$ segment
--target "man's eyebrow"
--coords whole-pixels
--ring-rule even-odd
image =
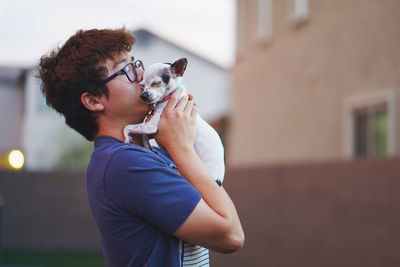
[[[115,69],[118,65],[127,61],[127,58],[124,58],[120,60],[115,63],[113,68]]]

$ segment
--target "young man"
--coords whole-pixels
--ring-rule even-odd
[[[124,143],[123,130],[124,126],[142,122],[149,110],[149,106],[140,100],[142,89],[139,84],[142,79],[143,71],[141,61],[135,61],[129,53],[136,39],[123,29],[118,30],[97,30],[79,31],[73,36],[59,49],[41,58],[39,71],[43,82],[42,89],[46,97],[47,103],[64,116],[68,125],[76,130],[89,140],[94,140],[94,149],[87,170],[87,191],[92,212],[99,230],[107,266],[180,266],[182,254],[182,250],[179,246],[180,239],[211,249],[225,253],[236,251],[243,246],[244,234],[235,207],[225,190],[215,183],[193,149],[195,139],[196,107],[191,96],[177,101],[178,91],[171,97],[163,113],[155,139],[167,150],[168,154],[156,148],[149,150],[143,147],[141,136],[133,136],[133,144]]]

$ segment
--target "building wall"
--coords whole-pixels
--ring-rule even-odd
[[[0,171],[0,196],[4,201],[2,224],[2,235],[3,249],[13,249],[45,251],[67,250],[71,251],[88,250],[101,250],[99,235],[93,218],[90,212],[89,204],[87,199],[84,173],[70,172],[6,172]]]
[[[13,149],[22,149],[22,135],[21,133],[23,129],[21,125],[21,120],[24,111],[23,106],[24,97],[23,92],[23,70],[3,67],[0,67],[0,140],[0,154],[6,154]]]
[[[346,101],[350,98],[377,92],[388,92],[398,104],[400,100],[400,53],[398,44],[400,40],[399,16],[400,2],[395,0],[382,2],[378,0],[355,0],[349,1],[309,0],[309,15],[305,23],[294,25],[290,20],[290,0],[272,1],[272,35],[268,41],[257,39],[257,1],[253,0],[248,1],[238,0],[238,53],[237,64],[234,70],[233,96],[228,161],[232,167],[254,166],[279,162],[324,161],[345,158],[346,135],[344,109]],[[399,154],[400,144],[393,141],[394,154]],[[393,135],[400,131],[400,124],[396,122]],[[400,108],[390,117],[400,118]]]
[[[312,267],[316,266],[333,267],[341,266],[368,267],[393,267],[400,266],[400,256],[398,252],[400,245],[400,216],[397,210],[400,203],[400,184],[398,180],[400,157],[384,160],[372,160],[315,164],[284,165],[265,168],[254,168],[250,170],[238,170],[229,172],[224,182],[227,191],[235,203],[245,234],[245,244],[241,250],[233,254],[220,254],[212,252],[210,256],[212,265],[237,267],[246,266],[275,266]]]

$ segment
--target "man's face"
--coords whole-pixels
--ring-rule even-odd
[[[104,104],[105,108],[105,115],[117,121],[121,120],[121,123],[130,124],[141,123],[150,109],[149,105],[141,100],[140,96],[142,93],[142,89],[139,84],[143,78],[143,71],[139,69],[136,69],[137,75],[137,79],[134,83],[129,81],[125,74],[116,77],[107,83],[107,85],[109,92],[109,97],[106,99]],[[106,60],[103,66],[107,68],[109,76],[121,70],[128,63],[132,62],[132,56],[128,53],[124,53],[111,60],[111,59]]]

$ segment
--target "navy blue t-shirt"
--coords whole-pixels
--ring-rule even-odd
[[[200,193],[179,174],[175,165],[169,156],[155,146],[152,151],[139,146],[124,143],[112,137],[101,136],[94,139],[94,149],[87,170],[87,191],[91,210],[99,230],[107,266],[179,266],[180,259],[179,250],[179,240],[172,235],[182,224],[192,212],[201,198]]]

